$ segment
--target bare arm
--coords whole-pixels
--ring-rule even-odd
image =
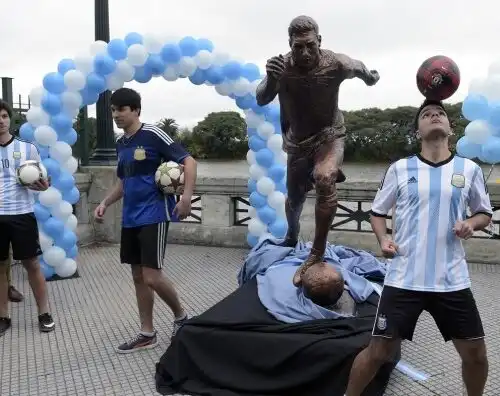
[[[190,200],[193,194],[197,176],[197,164],[193,157],[190,156],[185,158],[183,163],[184,167],[184,188],[183,197]]]
[[[341,64],[341,68],[344,80],[345,79],[359,78],[362,80],[368,85],[373,85],[374,81],[373,73],[359,60],[354,59],[344,54],[338,54],[337,57],[338,60]]]
[[[474,231],[482,230],[486,228],[489,224],[491,221],[491,216],[481,213],[479,213],[475,215],[466,220],[466,222],[470,224]]]
[[[269,78],[267,75],[260,83],[257,88],[256,93],[256,101],[259,106],[263,106],[268,104],[273,101],[278,93],[279,89],[279,81],[273,78]]]
[[[103,205],[107,207],[110,206],[119,200],[123,197],[123,183],[121,179],[120,178],[112,188],[106,197],[101,203],[101,205]]]
[[[371,215],[370,219],[371,225],[373,231],[376,236],[379,243],[381,245],[382,241],[389,238],[387,234],[387,225],[386,218],[381,216],[379,216]]]

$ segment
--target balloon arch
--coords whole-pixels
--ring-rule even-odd
[[[261,237],[268,235],[283,237],[287,230],[285,211],[286,183],[286,155],[282,149],[279,106],[276,102],[260,107],[255,100],[256,88],[261,79],[260,69],[253,63],[243,63],[216,49],[210,40],[202,38],[185,37],[179,40],[162,40],[152,35],[141,35],[134,32],[126,35],[124,39],[114,39],[107,43],[103,41],[95,41],[87,51],[71,59],[61,59],[55,72],[45,74],[42,86],[34,88],[29,95],[33,105],[27,113],[27,122],[20,127],[20,137],[35,144],[51,179],[51,187],[36,196],[35,213],[39,226],[41,247],[43,252],[41,263],[45,276],[49,278],[56,274],[63,278],[71,276],[77,271],[76,257],[78,253],[76,232],[77,219],[72,213],[72,205],[76,204],[80,197],[73,174],[77,171],[78,161],[73,157],[71,146],[77,142],[77,134],[73,127],[73,121],[82,107],[96,103],[100,94],[108,90],[113,91],[134,80],[140,83],[147,83],[154,77],[162,77],[169,82],[186,77],[195,85],[211,85],[219,95],[231,97],[244,112],[248,129],[249,149],[247,156],[250,177],[248,183],[250,202],[247,242],[253,247]]]

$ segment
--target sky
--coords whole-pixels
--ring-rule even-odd
[[[367,88],[361,80],[348,80],[341,85],[340,106],[342,110],[354,110],[369,107],[385,108],[406,105],[418,106],[423,98],[416,87],[415,76],[419,65],[428,57],[440,54],[451,57],[459,66],[462,80],[459,91],[446,102],[455,104],[466,96],[470,79],[486,75],[489,65],[500,58],[498,42],[498,19],[500,4],[489,0],[444,0],[437,2],[433,0],[406,1],[396,0],[358,0],[340,1],[318,0],[256,0],[246,1],[224,0],[211,1],[203,0],[175,1],[159,0],[109,0],[111,38],[124,38],[128,32],[149,33],[164,36],[207,38],[213,42],[216,48],[244,61],[256,63],[264,73],[265,59],[289,51],[287,29],[290,21],[296,16],[304,14],[313,17],[319,24],[323,48],[342,53],[363,61],[368,68],[377,70],[382,78],[376,86]],[[13,77],[15,101],[20,94],[26,102],[30,90],[41,85],[44,75],[57,69],[58,61],[87,51],[94,40],[94,0],[24,0],[10,3],[8,8],[4,7],[0,33],[0,76]],[[128,82],[126,86],[139,90],[143,100],[142,121],[154,123],[163,118],[174,118],[180,126],[193,126],[212,111],[239,110],[231,99],[218,95],[213,87],[192,85],[186,78],[170,83],[159,76],[146,84]],[[90,115],[96,114],[94,107],[89,108]]]

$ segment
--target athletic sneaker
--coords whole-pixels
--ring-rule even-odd
[[[45,313],[41,315],[39,315],[39,328],[41,332],[50,332],[54,330],[55,328],[55,324],[52,317],[49,313]]]
[[[7,330],[11,327],[11,319],[9,318],[4,317],[0,317],[0,337],[4,335]]]
[[[189,318],[187,314],[182,318],[174,320],[173,324],[173,328],[172,337],[174,337],[180,329],[185,323]]]
[[[153,348],[158,345],[156,331],[153,336],[147,336],[141,333],[140,333],[135,337],[129,341],[126,342],[117,347],[116,352],[124,354]]]

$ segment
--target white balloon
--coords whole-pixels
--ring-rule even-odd
[[[180,72],[180,68],[179,65],[171,65],[167,66],[163,74],[164,79],[168,81],[176,81],[179,77]]]
[[[259,79],[258,80],[254,80],[254,81],[250,83],[249,92],[251,95],[255,97],[256,96],[257,88],[260,83],[263,80]],[[279,96],[276,96],[276,100],[278,97]]]
[[[197,66],[195,61],[192,57],[184,56],[180,58],[179,67],[180,76],[185,77],[189,77],[195,73]]]
[[[223,96],[229,96],[231,93],[231,84],[227,81],[223,81],[222,83],[215,85],[215,89],[217,93]]]
[[[254,218],[257,217],[257,211],[253,206],[249,206],[248,209],[248,215],[250,218]]]
[[[65,222],[73,212],[73,206],[68,202],[63,200],[58,204],[60,205],[56,205],[51,208],[51,214],[55,217]]]
[[[133,44],[128,48],[127,53],[127,60],[130,64],[131,65],[136,67],[143,66],[146,62],[148,57],[148,53],[145,47],[141,44]]]
[[[42,251],[45,251],[52,247],[54,242],[52,238],[45,234],[43,231],[39,230],[39,240]]]
[[[156,54],[160,53],[163,47],[163,41],[158,37],[154,34],[146,34],[144,35],[143,36],[143,45],[148,52],[152,54]]]
[[[57,189],[51,186],[47,190],[39,192],[39,200],[41,204],[47,207],[52,207],[56,205],[59,205],[62,199],[62,195],[61,194]]]
[[[274,192],[270,193],[267,199],[268,205],[272,208],[276,210],[277,210],[281,207],[285,208],[284,207],[286,199],[285,195],[282,192],[278,191],[272,191]]]
[[[44,146],[50,146],[56,143],[57,141],[57,134],[55,130],[51,127],[47,125],[42,125],[38,127],[37,127],[34,132],[34,137],[36,141],[40,144]]]
[[[70,258],[65,258],[62,263],[61,263],[55,267],[55,272],[58,276],[62,278],[66,278],[71,276],[74,275],[77,269],[77,265],[76,261]]]
[[[61,163],[63,163],[67,161],[71,156],[72,155],[72,151],[71,147],[68,143],[61,141],[57,141],[52,145],[50,146],[49,151],[50,157]]]
[[[272,193],[275,189],[275,184],[273,180],[266,176],[259,178],[258,180],[256,184],[257,184],[257,191],[261,194],[265,196],[267,196]]]
[[[247,95],[250,91],[250,85],[249,81],[245,78],[240,77],[240,78],[236,80],[231,82],[231,88],[232,94],[233,92],[235,96],[240,97]]]
[[[75,174],[78,169],[78,161],[75,157],[71,156],[61,165],[62,168],[71,174]]]
[[[488,72],[488,76],[492,76],[495,75],[500,74],[500,60],[496,60],[489,65]]]
[[[250,150],[247,152],[247,156],[246,156],[248,164],[251,165],[256,164],[256,155],[254,151],[252,150]]]
[[[474,120],[468,124],[465,128],[465,134],[471,142],[481,144],[485,142],[491,134],[491,127],[486,121],[482,120]]]
[[[485,95],[489,101],[496,101],[500,100],[500,75],[496,73],[496,75],[489,76],[486,81],[484,88]]]
[[[117,90],[123,87],[124,85],[124,80],[119,76],[114,73],[109,75],[106,78],[106,85],[108,90],[113,91]]]
[[[30,108],[26,114],[26,118],[29,123],[35,128],[40,126],[49,124],[50,120],[50,116],[42,109],[39,107],[34,106]]]
[[[262,167],[255,163],[250,166],[249,171],[250,175],[253,179],[258,181],[260,178],[266,176],[266,170]]]
[[[88,75],[93,69],[93,56],[90,55],[86,53],[82,53],[75,56],[74,61],[77,70],[81,71],[84,75]]]
[[[261,220],[256,217],[249,220],[248,225],[248,229],[249,233],[253,235],[258,237],[260,236],[267,231],[267,227],[266,226]]]
[[[66,254],[64,250],[60,247],[56,246],[52,246],[43,253],[43,258],[45,262],[49,265],[53,267],[56,267],[60,265],[64,262],[66,258]]]
[[[95,57],[96,55],[101,54],[107,54],[107,48],[108,44],[105,41],[99,40],[97,41],[96,41],[90,45],[90,54]]]
[[[73,214],[71,214],[68,218],[65,223],[65,227],[74,232],[76,231],[78,223],[78,221],[77,217]]]
[[[259,124],[257,128],[257,132],[259,135],[263,140],[268,140],[274,133],[275,135],[275,129],[272,123],[270,123],[266,121],[264,121]]]
[[[116,68],[113,74],[115,74],[121,78],[124,82],[128,82],[132,81],[135,73],[134,67],[125,60],[121,60],[116,63]]]
[[[78,111],[83,102],[83,101],[82,97],[80,93],[76,92],[75,92],[66,91],[62,93],[61,98],[64,110],[69,111],[74,111],[74,110]]]
[[[195,61],[199,68],[203,70],[205,70],[209,68],[212,64],[213,58],[213,56],[211,52],[207,50],[201,50],[196,54],[195,58]]]
[[[278,134],[274,133],[267,141],[267,146],[274,154],[278,154],[282,151],[283,145],[283,139],[281,134]]]
[[[64,77],[64,82],[68,90],[71,91],[75,92],[80,90],[84,88],[86,83],[86,78],[83,72],[79,70],[70,70],[65,73]]]
[[[213,59],[212,61],[213,65],[219,66],[223,66],[228,63],[230,59],[230,55],[227,53],[218,51],[214,51],[213,54]]]
[[[40,87],[33,88],[30,93],[29,96],[30,103],[34,106],[41,106],[41,102],[43,97],[47,92],[42,86],[38,86]]]
[[[287,153],[283,151],[281,151],[278,156],[275,157],[276,160],[278,164],[285,166],[286,166],[288,161],[287,160]]]
[[[246,123],[249,128],[257,128],[262,122],[263,121],[262,118],[260,118],[258,114],[256,114],[253,110],[250,110],[246,111]]]

